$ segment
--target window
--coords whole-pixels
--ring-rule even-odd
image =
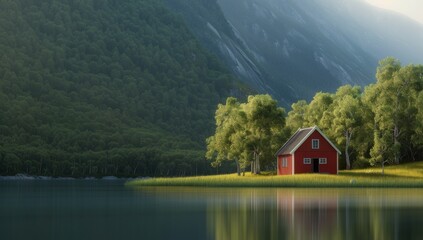
[[[319,139],[312,139],[312,149],[319,149]]]
[[[305,163],[303,164],[311,164],[311,158],[304,158],[303,162]]]
[[[288,166],[287,162],[287,158],[285,157],[283,158],[282,159],[282,167],[286,168]]]
[[[327,158],[319,158],[319,164],[327,164]]]

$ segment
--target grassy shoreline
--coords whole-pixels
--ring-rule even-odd
[[[271,176],[246,174],[246,176],[239,177],[235,174],[220,175],[212,176],[187,177],[171,178],[156,178],[128,181],[127,186],[178,186],[201,187],[278,187],[301,188],[315,188],[319,187],[332,188],[403,188],[423,188],[423,162],[412,163],[385,167],[385,175],[381,175],[381,168],[373,168],[345,171],[340,171],[338,175],[316,174],[303,174],[291,176]]]

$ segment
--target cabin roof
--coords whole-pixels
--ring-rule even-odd
[[[340,150],[329,140],[317,126],[306,128],[301,128],[297,130],[285,144],[277,151],[276,155],[282,155],[293,154],[308,138],[313,132],[317,130],[329,143],[339,154],[341,154]]]

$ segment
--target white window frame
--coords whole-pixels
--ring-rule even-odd
[[[282,160],[282,167],[284,168],[288,167],[288,162],[286,157],[283,157]]]
[[[310,158],[304,158],[303,161],[304,164],[309,165],[312,163],[312,159]]]
[[[312,149],[319,149],[320,145],[319,139],[312,139]],[[315,143],[317,143],[316,145],[315,147]]]
[[[327,158],[319,158],[319,164],[327,164]]]

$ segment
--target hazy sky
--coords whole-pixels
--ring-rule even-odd
[[[418,21],[423,24],[423,1],[421,0],[365,0],[368,2],[377,6],[395,11],[399,12],[408,16]]]

